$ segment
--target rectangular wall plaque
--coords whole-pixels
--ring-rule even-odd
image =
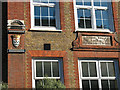
[[[82,36],[82,45],[98,45],[107,46],[111,46],[111,41],[110,36]]]

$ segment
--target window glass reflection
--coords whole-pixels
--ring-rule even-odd
[[[53,17],[51,17],[50,20],[50,26],[56,26],[55,22],[55,18]]]
[[[44,76],[51,77],[51,63],[49,62],[44,62]]]
[[[82,0],[76,0],[76,5],[83,5],[83,4]]]
[[[101,71],[102,77],[108,77],[107,70],[107,64],[104,62],[99,63],[101,64]]]
[[[101,19],[101,10],[96,10],[95,12],[97,21],[99,19]]]
[[[89,63],[90,73],[90,77],[97,77],[96,64],[95,62],[91,62]]]
[[[84,17],[83,14],[83,9],[79,9],[77,10],[78,16],[78,18],[83,18]]]
[[[98,81],[99,80],[90,80],[91,82],[91,88],[97,90],[99,90]]]
[[[103,19],[108,19],[108,14],[107,10],[102,10],[102,15]]]
[[[48,17],[44,17],[40,18],[42,19],[42,26],[49,26],[48,21]]]
[[[41,3],[48,3],[48,0],[41,0]]]
[[[97,29],[98,28],[103,28],[102,24],[102,20],[96,20]]]
[[[100,0],[94,0],[94,6],[100,6]]]
[[[107,7],[108,6],[108,2],[111,0],[101,0],[101,6],[103,6]]]
[[[109,76],[112,76],[110,77],[115,76],[115,75],[114,63],[113,62],[109,62],[108,64],[109,72]]]
[[[56,3],[56,0],[49,0],[49,3]]]
[[[35,17],[34,22],[35,22],[35,26],[40,26],[40,17]]]
[[[87,90],[85,89],[90,90],[89,80],[82,80],[82,84],[83,90]]]
[[[59,67],[58,62],[54,62],[52,63],[53,69],[53,77],[59,77]]]
[[[91,18],[91,15],[90,10],[86,9],[84,10],[85,16],[85,18]]]
[[[102,85],[102,89],[107,90],[109,90],[108,80],[103,80],[101,81]]]
[[[51,7],[49,8],[50,12],[50,16],[55,16],[55,8]]]
[[[86,20],[88,19],[85,20],[86,26],[86,28],[92,28],[91,21],[91,19]]]
[[[40,16],[40,7],[36,6],[34,8],[34,12],[35,16]]]
[[[41,7],[41,16],[48,16],[48,7]]]
[[[40,0],[33,0],[33,2],[40,2]]]
[[[84,28],[84,19],[78,19],[78,27],[80,28]]]
[[[84,5],[91,6],[91,0],[84,0]]]
[[[110,88],[116,90],[117,88],[117,84],[116,80],[110,80]]]
[[[89,77],[88,70],[88,63],[84,62],[82,62],[82,71],[83,77]]]
[[[103,25],[104,29],[108,29],[109,27],[108,20],[103,20]]]
[[[36,77],[42,77],[43,76],[42,71],[42,62],[36,62]]]

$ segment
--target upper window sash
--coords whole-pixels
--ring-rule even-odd
[[[111,7],[111,3],[110,3],[106,5],[102,5],[101,1],[100,0],[100,5],[95,5],[95,2],[92,0],[89,1],[91,2],[90,5],[80,4],[76,4],[76,2],[77,0],[74,0],[74,6],[75,20],[75,31],[83,31],[98,32],[111,32],[112,31],[113,33],[114,29],[114,27],[113,23],[114,25],[113,20],[112,12],[111,9],[112,11]],[[86,9],[91,10],[91,24],[92,28],[85,27],[87,23],[86,23],[85,19],[83,24],[85,26],[81,28],[79,25],[83,25],[81,24],[79,23],[83,21],[80,21],[79,17],[78,19],[78,14],[77,10],[79,9]],[[108,22],[109,20],[108,24],[106,24],[107,20],[105,23],[103,20],[102,18],[101,20],[102,25],[101,23],[102,26],[100,27],[98,27],[99,25],[98,26],[98,21],[97,20],[99,19],[96,19],[96,10],[105,10],[106,12],[106,9],[109,14],[108,17]],[[84,0],[78,0],[79,1],[85,2],[84,1]],[[77,20],[79,19],[79,21]]]
[[[59,13],[60,15],[59,10],[59,1],[54,2],[56,3],[52,2],[49,3],[48,1],[48,3],[44,2],[46,3],[42,2],[37,1],[39,2],[35,1],[37,2],[33,2],[33,0],[31,0],[31,29],[29,30],[34,30],[47,31],[63,31],[59,29],[61,29],[60,26],[61,28],[60,21],[60,17]],[[35,6],[44,7],[55,8],[55,14],[54,19],[55,17],[55,23],[54,21],[55,25],[56,26],[51,26],[53,25],[47,26],[48,25],[45,26],[40,24],[40,27],[39,25],[35,25],[35,22],[34,18],[35,20],[34,15],[34,8]],[[51,19],[50,17],[50,19],[48,22],[52,22],[50,20],[54,20],[52,19],[54,18]],[[51,23],[47,23],[49,24]]]

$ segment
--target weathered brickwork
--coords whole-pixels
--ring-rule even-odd
[[[27,51],[24,53],[9,53],[8,56],[8,83],[10,88],[32,88],[32,58],[35,57],[62,57],[63,59],[64,81],[64,83],[67,88],[79,88],[79,82],[78,63],[78,58],[119,58],[119,52],[118,54],[119,48],[118,50],[119,46],[118,44],[114,39],[114,34],[106,33],[98,33],[78,32],[74,32],[75,30],[74,10],[73,6],[73,2],[60,2],[60,20],[61,28],[62,32],[45,32],[30,30],[31,24],[30,6],[30,2],[23,2],[21,3],[8,3],[8,19],[13,20],[11,19],[15,19],[24,20],[25,26],[25,33],[26,34],[22,35],[21,42],[20,46],[17,48],[13,47],[12,43],[11,34],[8,35],[8,49],[24,49]],[[100,35],[111,36],[112,38],[112,43],[113,45],[108,47],[96,46],[81,46],[81,36],[79,35]],[[113,8],[114,24],[116,32],[120,30],[119,23],[120,23],[119,16],[120,12],[118,12],[118,9],[120,9],[120,5],[116,2],[112,3]],[[79,40],[75,40],[77,41],[76,46],[78,45],[79,46],[75,48],[81,47],[83,48],[75,49],[73,51],[73,44],[72,46],[73,41],[79,36],[80,36]],[[47,51],[44,50],[44,44],[51,44],[51,50]],[[103,49],[106,48],[117,48],[117,50],[109,51],[110,50],[107,51]],[[99,48],[104,50],[105,52],[99,51]],[[84,48],[89,47],[88,50]]]

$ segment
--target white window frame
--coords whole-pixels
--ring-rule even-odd
[[[119,87],[118,83],[120,83],[120,79],[119,70],[118,62],[115,60],[90,60],[86,59],[88,60],[82,59],[83,60],[79,59],[78,62],[79,78],[79,84],[81,89],[82,87],[82,80],[98,80],[98,86],[100,89],[101,90],[102,87],[101,80],[114,80],[116,79],[117,80],[117,84],[118,86],[117,85],[118,89],[119,90],[120,90],[120,85]],[[96,62],[96,63],[97,77],[83,77],[82,74],[82,64],[81,63],[83,62]],[[115,77],[102,77],[101,72],[101,68],[100,63],[102,62],[114,62],[115,68]],[[108,79],[106,79],[106,78],[107,78]]]
[[[81,31],[88,32],[86,31],[91,32],[107,32],[112,33],[114,32],[108,29],[100,29],[98,28],[97,30],[96,25],[96,21],[95,10],[106,10],[109,8],[107,7],[101,6],[103,7],[99,6],[94,6],[94,2],[95,1],[91,0],[91,6],[77,5],[76,4],[76,0],[73,0],[74,7],[74,11],[75,23],[75,33],[77,31]],[[92,28],[79,28],[78,25],[77,13],[77,9],[90,9],[91,11],[91,22]]]
[[[29,30],[33,30],[44,31],[63,31],[61,30],[60,29],[60,16],[59,13],[60,15],[59,10],[59,1],[56,1],[56,4],[52,3],[47,4],[49,3],[41,3],[33,2],[33,0],[30,0],[31,12],[31,29]],[[44,6],[51,7],[55,7],[55,18],[56,22],[54,23],[56,23],[56,27],[52,26],[54,27],[50,26],[35,26],[34,23],[35,23],[34,20],[34,6]]]
[[[58,62],[59,66],[59,77],[52,77],[54,76],[50,77],[47,77],[49,79],[60,79],[62,82],[63,84],[64,82],[63,70],[62,59],[58,58],[57,59],[55,58],[41,58],[39,59],[32,59],[32,88],[35,88],[35,80],[41,80],[46,78],[45,76],[41,77],[36,77],[36,62]],[[43,66],[42,65],[42,67],[43,67]],[[43,71],[44,71],[44,70],[43,69]],[[52,71],[52,70],[51,69],[51,71]]]

